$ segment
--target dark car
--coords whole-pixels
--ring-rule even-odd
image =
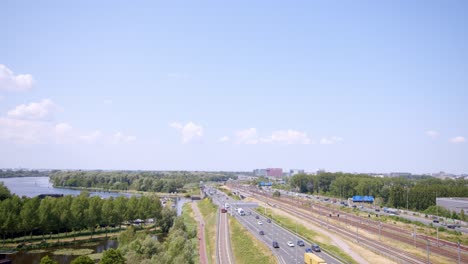
[[[277,241],[273,241],[272,244],[274,248],[279,248],[279,245]]]
[[[321,252],[321,251],[320,247],[316,244],[313,244],[311,247],[313,251],[317,252]]]
[[[307,253],[312,253],[313,252],[311,248],[306,248],[305,251]]]
[[[375,210],[376,212],[380,212],[380,209],[376,208]]]
[[[259,231],[260,236],[261,235],[264,235],[264,231],[260,230],[262,231]]]
[[[254,217],[257,219],[259,219],[259,216],[257,215]]]
[[[455,225],[447,225],[447,228],[454,229],[458,226]]]
[[[271,219],[267,219],[267,222],[270,223],[271,223]]]
[[[297,245],[302,247],[305,246],[304,242],[302,240],[298,240],[297,243]]]
[[[439,220],[438,219],[434,219],[433,222],[434,223],[439,223]]]

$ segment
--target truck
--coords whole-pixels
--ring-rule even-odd
[[[244,216],[245,215],[245,211],[241,208],[237,208],[236,210],[237,212],[240,216]]]
[[[326,264],[326,261],[324,260],[318,256],[312,253],[304,253],[304,263],[307,264]]]

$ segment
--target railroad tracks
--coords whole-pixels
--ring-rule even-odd
[[[292,201],[288,199],[275,199],[268,197],[262,193],[248,191],[254,193],[257,198],[262,197],[265,202],[280,204],[286,205],[280,208],[289,213],[312,222],[329,227],[329,229],[358,242],[372,250],[390,257],[396,260],[406,263],[427,263],[427,259],[423,259],[408,253],[404,252],[400,249],[395,248],[384,245],[380,242],[366,237],[358,240],[359,236],[354,232],[331,221],[326,221],[313,216],[309,213],[304,213],[294,208],[300,208],[319,215],[324,215],[324,218],[329,217],[330,208],[318,205],[311,206],[307,202],[305,207],[302,201]],[[374,224],[380,222],[369,220],[363,220],[363,218],[340,212],[340,217],[334,217],[334,220],[359,229],[378,234],[380,233],[381,236],[389,238],[425,249],[428,246],[427,241],[423,241],[404,235],[409,231],[399,228],[393,228],[389,225],[385,225],[385,229]],[[450,243],[445,243],[448,241],[442,241],[446,247],[430,247],[431,253],[435,253],[450,258],[455,264],[458,260],[458,253],[453,251],[453,247],[449,250]],[[468,256],[465,254],[460,254],[460,263],[468,263]]]

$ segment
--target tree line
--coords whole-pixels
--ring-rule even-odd
[[[429,177],[416,177],[412,178],[396,177],[387,177],[381,178],[363,174],[332,173],[326,172],[317,175],[299,174],[291,177],[289,181],[290,187],[302,193],[321,194],[342,198],[350,198],[356,195],[370,195],[375,197],[381,204],[389,207],[404,208],[414,209],[422,211],[436,204],[436,197],[468,197],[468,181],[463,179],[441,179]]]
[[[72,187],[95,188],[99,188],[111,190],[126,190],[147,191],[171,193],[172,192],[183,192],[182,188],[187,184],[192,183],[198,183],[201,181],[225,181],[231,178],[238,178],[234,174],[226,172],[204,172],[172,171],[166,172],[158,171],[52,171],[49,176],[52,182],[55,187]]]
[[[160,200],[157,196],[145,196],[127,198],[122,196],[115,198],[103,199],[97,196],[90,197],[88,192],[83,192],[78,196],[74,197],[69,195],[57,198],[47,197],[43,199],[23,197],[21,198],[15,195],[11,195],[7,198],[0,201],[0,229],[3,239],[29,235],[38,234],[46,234],[64,232],[72,232],[75,236],[77,231],[90,230],[93,234],[97,227],[101,227],[120,226],[123,222],[138,219],[143,219],[154,218],[156,225],[160,227],[162,232],[167,232],[172,224],[172,219],[175,214],[174,210],[162,207]]]
[[[19,170],[3,169],[5,170],[0,169],[0,178],[4,178],[21,177],[45,177],[49,176],[50,171],[29,170],[25,170],[21,169]]]

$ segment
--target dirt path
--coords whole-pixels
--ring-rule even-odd
[[[204,229],[205,224],[202,217],[198,207],[195,202],[192,202],[191,204],[193,211],[195,214],[195,218],[199,224],[198,225],[198,231],[199,245],[199,249],[200,263],[203,264],[208,264],[207,254],[206,250],[205,233],[205,227]]]

